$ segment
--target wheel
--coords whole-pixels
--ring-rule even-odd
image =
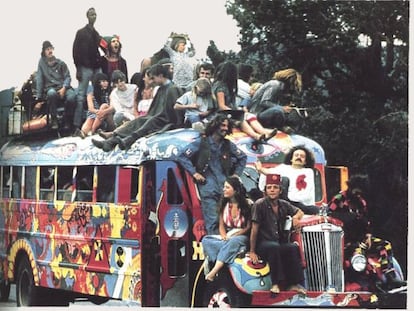
[[[203,299],[203,306],[206,306],[210,308],[227,308],[231,307],[235,308],[240,307],[245,307],[248,303],[248,296],[238,290],[234,284],[232,279],[228,271],[222,271],[217,279],[212,282],[207,284],[207,287]]]
[[[0,282],[0,301],[7,301],[9,299],[10,291],[10,283],[9,283],[6,285],[5,281],[1,281],[3,282]]]
[[[32,306],[36,305],[36,288],[34,284],[34,278],[32,269],[28,257],[23,257],[18,266],[16,284],[16,296],[17,306]]]

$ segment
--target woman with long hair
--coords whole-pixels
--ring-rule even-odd
[[[202,241],[203,249],[208,262],[215,262],[214,266],[211,271],[204,276],[207,281],[213,281],[216,275],[223,266],[234,261],[238,253],[247,247],[249,240],[248,236],[251,226],[251,220],[250,205],[246,197],[246,192],[242,183],[238,176],[229,176],[224,183],[223,193],[218,205],[219,229],[219,235],[206,235]]]

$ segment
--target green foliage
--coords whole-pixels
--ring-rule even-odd
[[[264,82],[270,79],[276,70],[292,67],[303,74],[303,92],[300,106],[309,107],[311,112],[302,133],[317,140],[325,148],[329,164],[347,165],[352,173],[367,173],[371,181],[371,191],[368,195],[369,204],[374,214],[374,225],[378,234],[392,241],[397,255],[404,267],[407,253],[408,161],[408,57],[409,1],[312,1],[290,0],[282,1],[270,0],[231,0],[226,3],[227,11],[237,22],[241,30],[241,52],[237,55],[226,55],[213,44],[211,51],[217,62],[229,58],[254,65],[257,79]]]

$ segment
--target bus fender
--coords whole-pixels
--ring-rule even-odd
[[[27,257],[30,263],[33,270],[33,273],[35,286],[39,286],[39,273],[34,254],[32,248],[30,244],[27,240],[23,239],[18,239],[20,240],[15,241],[10,249],[8,257],[8,263],[9,261],[8,270],[8,277],[11,281],[15,279],[15,273],[19,262],[17,262],[21,256],[22,251]]]

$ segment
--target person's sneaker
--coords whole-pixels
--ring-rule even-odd
[[[80,129],[76,129],[73,135],[73,136],[82,138],[83,140],[86,136],[86,134]]]

